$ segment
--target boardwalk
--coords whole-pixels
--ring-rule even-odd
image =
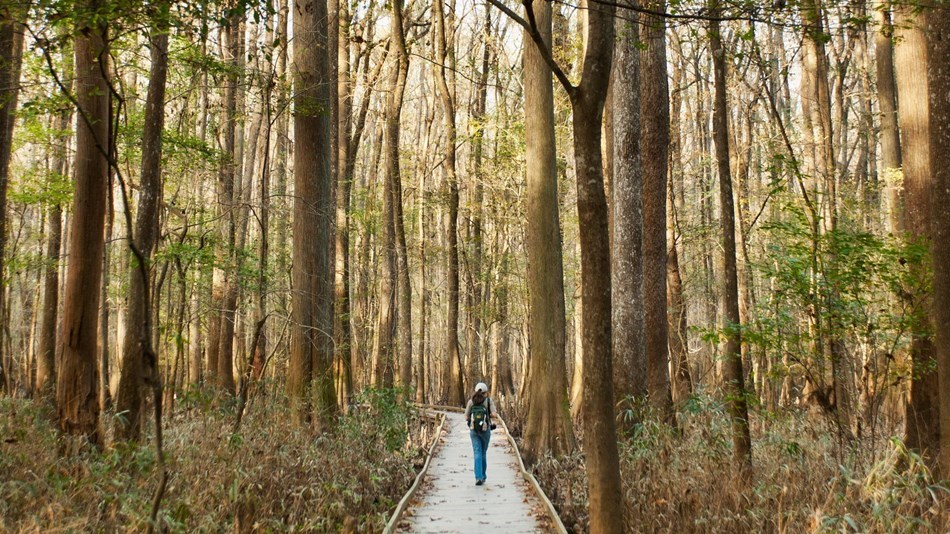
[[[445,436],[432,459],[424,484],[398,525],[398,532],[429,533],[501,532],[510,533],[551,532],[551,526],[540,501],[520,473],[517,457],[501,426],[493,431],[487,461],[487,480],[484,486],[476,486],[473,469],[473,450],[463,414],[446,412]]]

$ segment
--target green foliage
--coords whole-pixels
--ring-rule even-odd
[[[386,388],[382,389],[365,389],[357,395],[357,405],[365,407],[356,410],[354,414],[344,419],[342,423],[343,434],[349,438],[355,440],[366,439],[366,436],[374,436],[390,452],[398,451],[405,445],[408,433],[407,426],[410,416],[411,406],[408,402],[409,390],[401,388]]]
[[[791,201],[782,205],[784,217],[763,226],[767,243],[765,256],[756,263],[757,271],[771,283],[772,291],[768,299],[760,299],[757,308],[750,313],[751,323],[743,327],[742,338],[756,350],[772,355],[775,362],[789,361],[798,369],[774,367],[772,378],[823,367],[825,355],[818,349],[821,340],[831,338],[841,339],[851,348],[861,346],[878,355],[892,354],[908,340],[907,334],[914,319],[904,303],[894,297],[910,287],[919,287],[925,279],[909,265],[924,265],[927,252],[925,247],[875,235],[850,225],[840,225],[837,229],[817,233],[801,208]]]

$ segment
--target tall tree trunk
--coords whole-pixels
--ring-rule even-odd
[[[202,362],[201,323],[201,314],[199,294],[198,289],[201,285],[196,281],[192,287],[189,310],[189,332],[188,336],[189,350],[189,364],[188,381],[189,385],[195,387],[201,383],[203,367]]]
[[[931,140],[937,137],[937,124],[948,117],[933,116],[930,112],[928,71],[932,71],[939,80],[940,71],[946,68],[946,57],[930,57],[928,53],[928,21],[932,14],[929,9],[919,10],[912,6],[900,6],[895,12],[900,41],[895,50],[900,115],[899,119],[902,148],[905,200],[902,222],[908,241],[927,246],[934,236],[932,231],[935,211],[931,203],[935,191],[934,172],[938,169],[931,158]],[[931,316],[933,301],[928,291],[909,286],[906,297],[913,313],[911,353],[912,365],[910,397],[906,407],[906,441],[909,448],[918,450],[930,464],[938,457],[940,434],[939,419],[938,378],[935,366],[934,324]],[[921,277],[928,276],[926,266],[910,264],[912,272]],[[934,100],[945,106],[946,94]],[[943,146],[934,150],[947,150]]]
[[[887,221],[890,231],[898,234],[901,230],[901,214],[903,210],[901,175],[901,150],[898,123],[897,104],[897,91],[894,72],[893,29],[890,13],[890,0],[877,0],[873,12],[878,27],[874,37],[877,81],[877,95],[880,108],[880,145],[881,162],[880,175],[887,187],[886,204]]]
[[[613,160],[611,258],[611,295],[614,404],[626,410],[630,407],[624,402],[632,398],[642,402],[647,396],[647,365],[644,336],[643,263],[643,170],[641,164],[640,52],[638,48],[639,34],[637,24],[618,17],[611,87],[613,144]],[[629,429],[634,420],[625,418]]]
[[[104,443],[99,421],[97,370],[97,318],[102,264],[104,220],[108,193],[109,115],[109,87],[106,78],[108,52],[104,18],[98,17],[94,21],[80,20],[75,44],[76,62],[76,93],[78,108],[76,132],[76,166],[70,235],[70,257],[64,291],[61,362],[57,375],[57,403],[60,431],[80,435],[98,447]],[[98,0],[89,0],[85,5],[89,13],[96,13],[103,7]]]
[[[401,183],[399,155],[399,131],[402,105],[408,73],[409,61],[405,43],[402,0],[393,0],[393,37],[396,42],[397,61],[393,74],[393,87],[388,99],[384,131],[385,158],[383,203],[383,234],[380,246],[382,255],[379,311],[374,346],[371,384],[375,387],[392,387],[396,352],[396,331],[399,319],[393,315],[399,312],[399,281],[398,234],[397,225],[401,225]]]
[[[333,200],[331,193],[330,123],[325,110],[330,108],[329,81],[328,22],[326,0],[302,0],[295,3],[294,22],[295,43],[293,68],[295,89],[294,118],[295,141],[294,150],[294,168],[295,188],[293,234],[293,329],[287,389],[291,400],[294,420],[302,424],[310,419],[310,398],[312,392],[314,428],[320,434],[331,427],[337,406],[334,388],[332,331],[333,325],[333,306],[332,302],[333,268],[330,256],[332,241]]]
[[[950,153],[947,149],[950,145],[950,68],[946,60],[950,55],[950,13],[945,6],[930,13],[928,77],[931,125],[929,145],[933,177],[933,239],[931,253],[934,273],[932,311],[936,335],[935,344],[940,386],[938,390],[940,439],[938,461],[938,478],[945,480],[950,478]]]
[[[60,248],[62,243],[62,205],[58,202],[53,202],[49,207],[47,232],[46,267],[44,271],[44,286],[41,323],[39,338],[35,392],[39,395],[54,401],[56,378],[56,341],[57,327],[56,322],[59,303]],[[68,130],[73,112],[69,109],[58,112],[55,130],[56,136],[52,167],[57,176],[56,181],[66,181],[68,169],[67,147],[71,136]],[[63,72],[67,79],[72,77],[71,64]]]
[[[147,356],[145,351],[152,333],[148,325],[145,293],[151,276],[151,256],[159,237],[159,211],[162,195],[162,135],[165,111],[165,94],[168,66],[168,30],[167,21],[158,21],[152,30],[151,43],[151,66],[146,104],[142,151],[141,178],[134,246],[145,261],[145,265],[140,265],[137,258],[129,262],[129,296],[127,310],[127,323],[132,330],[126,337],[122,355],[121,372],[116,402],[117,412],[126,414],[116,423],[115,436],[117,440],[138,440],[141,432],[142,388]]]
[[[0,312],[7,308],[4,302],[6,295],[2,265],[6,247],[6,226],[7,192],[9,185],[10,164],[13,145],[13,136],[19,90],[23,39],[23,31],[20,25],[26,17],[26,6],[6,7],[0,15],[0,89],[0,146]],[[0,336],[0,391],[5,390],[10,380],[12,357],[4,347],[4,336]],[[9,323],[9,318],[0,313],[0,324]],[[8,395],[14,393],[8,390]]]
[[[525,46],[524,59],[526,156],[526,242],[528,267],[529,325],[529,369],[526,377],[527,411],[523,449],[528,461],[533,462],[545,454],[562,455],[574,450],[574,439],[567,399],[567,381],[565,359],[565,313],[561,233],[558,209],[556,150],[552,73],[537,46]],[[543,39],[543,46],[550,47],[552,26],[551,5],[545,1],[534,5],[534,16]]]
[[[213,273],[211,303],[212,309],[208,339],[208,373],[211,383],[233,393],[233,377],[228,370],[232,368],[230,350],[233,340],[233,308],[230,304],[232,296],[236,302],[236,295],[232,290],[233,278],[236,267],[232,265],[236,240],[237,211],[236,206],[236,182],[238,178],[237,168],[241,163],[237,150],[238,75],[236,71],[240,63],[241,17],[236,11],[228,19],[226,27],[221,30],[225,35],[226,60],[234,67],[226,76],[223,97],[223,107],[220,120],[223,136],[222,159],[219,163],[218,180],[216,186],[219,242],[217,253],[217,260]]]
[[[713,118],[713,128],[720,185],[720,215],[722,222],[723,248],[723,322],[725,337],[723,375],[728,391],[728,406],[733,428],[734,455],[737,466],[744,475],[748,475],[751,468],[751,441],[749,432],[746,390],[744,382],[741,354],[741,338],[738,295],[738,279],[736,253],[735,213],[730,170],[728,139],[725,50],[723,49],[718,18],[719,6],[717,1],[713,0],[710,5],[713,16],[709,23],[709,33],[714,69],[715,91],[715,102]]]
[[[452,68],[455,62],[454,43],[447,42],[454,33],[447,27],[442,0],[436,0],[435,8],[436,30],[435,42],[438,60],[437,77],[446,134],[443,169],[448,202],[448,218],[446,231],[447,247],[447,284],[448,310],[444,353],[448,360],[443,368],[443,400],[452,405],[464,405],[463,369],[459,347],[458,335],[459,313],[459,267],[458,232],[459,188],[456,173],[456,158],[455,92],[454,76]]]
[[[405,230],[402,183],[398,154],[394,154],[393,177],[393,219],[396,242],[397,288],[397,309],[398,373],[398,385],[403,388],[411,387],[412,345],[412,322],[411,289],[408,252]],[[393,11],[399,11],[395,18],[402,29],[396,39],[396,47],[399,58],[399,68],[407,71],[402,76],[404,80],[408,77],[409,56],[406,44],[403,17],[403,5]],[[400,98],[399,118],[401,116],[402,97]],[[398,130],[396,136],[397,141],[394,146],[398,147]]]
[[[644,155],[642,173],[643,262],[644,348],[647,365],[647,381],[650,403],[659,416],[670,421],[673,415],[670,385],[667,310],[666,229],[666,211],[670,132],[670,106],[668,84],[665,26],[662,17],[648,16],[645,21],[643,41],[648,45],[641,53],[640,99],[642,136],[641,150]],[[645,3],[656,12],[666,12],[666,0],[652,0]]]
[[[343,406],[350,403],[354,394],[350,352],[351,328],[349,285],[350,268],[349,263],[350,202],[353,178],[349,172],[350,151],[359,147],[351,147],[350,140],[352,125],[352,91],[349,60],[350,24],[349,3],[346,1],[339,3],[338,19],[337,66],[337,79],[338,119],[336,124],[337,132],[337,174],[336,211],[334,300],[335,304],[334,323],[334,344],[336,351],[335,359],[342,375],[338,394]]]
[[[828,77],[829,73],[828,60],[824,44],[827,39],[823,25],[823,11],[821,0],[809,0],[801,5],[802,18],[805,23],[803,30],[803,66],[808,83],[803,83],[802,105],[805,116],[806,139],[811,135],[815,180],[821,180],[815,189],[823,192],[821,219],[823,223],[813,239],[819,239],[819,235],[837,232],[837,182],[832,123],[831,98]],[[831,362],[832,384],[835,396],[834,415],[840,438],[850,441],[853,436],[851,410],[849,370],[842,334],[844,328],[836,314],[830,313],[827,317],[821,318],[822,324],[817,330],[820,341],[821,358]],[[832,271],[821,274],[831,281],[823,306],[829,310],[837,306],[840,295],[837,275],[834,271],[836,251],[830,248],[826,253],[825,266],[831,266]]]

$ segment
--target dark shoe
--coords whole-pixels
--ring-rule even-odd
[[[479,480],[476,481],[476,486],[480,486],[484,484],[484,480],[479,479]]]

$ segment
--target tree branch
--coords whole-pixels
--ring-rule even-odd
[[[489,3],[493,5],[505,14],[512,20],[522,26],[537,46],[540,54],[569,96],[573,99],[578,89],[570,81],[565,73],[553,57],[551,49],[544,40],[538,29],[532,6],[533,0],[523,0],[528,19],[524,19],[502,3],[500,0],[488,0]]]

